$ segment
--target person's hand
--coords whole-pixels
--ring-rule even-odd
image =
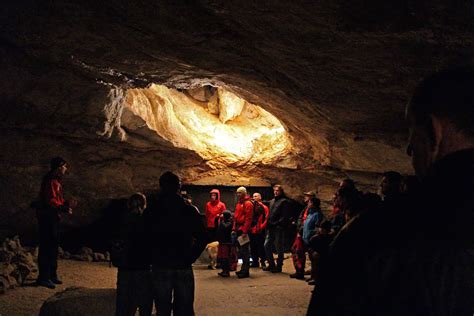
[[[75,199],[71,199],[67,202],[69,203],[69,208],[72,209],[76,208],[78,204],[78,201]]]

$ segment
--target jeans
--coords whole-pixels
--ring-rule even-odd
[[[117,276],[117,287],[116,310],[116,316],[134,316],[138,307],[140,316],[148,316],[152,315],[153,301],[151,275],[151,270],[130,270],[119,268]]]
[[[284,228],[276,227],[272,227],[267,230],[267,232],[264,245],[267,259],[270,267],[274,267],[275,263],[273,259],[273,249],[275,248],[277,252],[278,256],[277,262],[277,266],[279,267],[283,266],[284,254],[286,230]]]
[[[194,291],[195,287],[193,271],[191,267],[182,269],[178,269],[155,267],[152,270],[152,276],[155,304],[157,315],[171,315],[172,311],[174,316],[189,316],[194,315],[194,310],[193,306],[194,300]]]

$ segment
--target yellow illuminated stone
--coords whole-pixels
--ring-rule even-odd
[[[174,146],[193,150],[205,159],[227,164],[244,163],[262,163],[267,164],[289,153],[291,149],[291,143],[287,133],[278,119],[262,108],[246,101],[233,93],[222,88],[218,88],[216,94],[207,101],[200,101],[183,92],[160,85],[153,84],[147,89],[131,89],[127,91],[126,103],[133,113],[139,116],[147,123],[148,127],[154,130],[163,138],[171,142]]]

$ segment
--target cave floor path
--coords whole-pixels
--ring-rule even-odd
[[[197,315],[305,315],[312,288],[303,281],[291,279],[287,276],[294,271],[290,259],[286,259],[283,269],[283,273],[273,274],[256,269],[251,269],[251,278],[245,279],[238,279],[233,272],[230,278],[221,278],[217,276],[218,270],[208,270],[205,265],[198,265],[194,267],[196,286],[195,311]],[[94,288],[116,288],[116,268],[110,268],[107,263],[92,263],[67,260],[60,260],[58,269],[64,283],[53,290],[40,287],[30,286],[17,287],[0,296],[0,315],[38,315],[42,302],[55,293],[72,286]]]

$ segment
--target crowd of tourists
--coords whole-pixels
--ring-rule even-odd
[[[407,150],[417,176],[404,177],[393,171],[384,173],[380,185],[380,194],[360,192],[352,179],[343,179],[334,195],[332,209],[323,211],[316,192],[304,192],[304,209],[295,217],[283,187],[277,184],[273,188],[274,198],[265,202],[258,191],[249,196],[246,187],[236,189],[237,203],[232,213],[222,201],[218,189],[210,191],[210,200],[205,207],[205,222],[195,206],[180,195],[180,179],[169,171],[159,177],[161,192],[148,202],[144,195],[138,193],[131,196],[123,218],[120,233],[123,243],[113,255],[114,265],[118,266],[117,295],[117,315],[134,315],[138,307],[141,315],[150,315],[154,301],[159,315],[193,315],[194,281],[192,266],[210,241],[218,241],[219,277],[229,277],[241,258],[242,262],[237,278],[249,278],[251,266],[272,273],[282,273],[286,240],[293,241],[291,251],[295,271],[289,277],[307,281],[315,286],[308,310],[308,315],[472,315],[474,265],[473,261],[474,241],[472,226],[474,222],[474,70],[470,68],[457,68],[433,74],[421,82],[407,108],[407,118],[410,125],[410,138]],[[51,160],[51,171],[44,177],[37,209],[40,228],[39,268],[38,285],[53,288],[62,281],[57,276],[58,225],[60,217],[71,213],[76,203],[63,198],[61,180],[67,169],[67,162],[62,157]],[[312,263],[306,270],[307,255]]]

